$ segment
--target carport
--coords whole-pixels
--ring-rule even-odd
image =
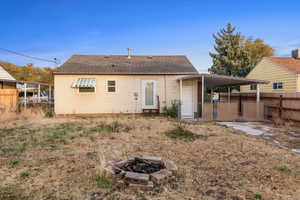
[[[181,105],[180,107],[181,113],[184,113],[189,102],[187,101],[185,96],[186,92],[184,90],[185,88],[183,87],[187,81],[195,83],[196,91],[197,95],[193,95],[193,99],[196,103],[194,110],[193,116],[189,117],[196,119],[205,119],[205,113],[211,114],[209,112],[211,109],[213,113],[213,103],[212,100],[210,106],[205,100],[205,93],[206,89],[211,90],[211,94],[213,93],[214,89],[219,88],[228,88],[228,94],[227,105],[221,105],[226,109],[224,110],[230,111],[230,105],[232,108],[230,97],[231,87],[235,86],[248,85],[256,85],[256,114],[259,115],[260,111],[260,93],[259,84],[265,84],[270,83],[267,81],[254,79],[250,79],[238,77],[202,73],[198,75],[184,76],[178,79],[179,83],[180,93],[180,99]],[[181,115],[181,118],[190,118],[183,115]]]

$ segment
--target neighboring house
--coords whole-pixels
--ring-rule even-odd
[[[64,114],[92,114],[115,113],[142,113],[143,111],[156,110],[162,112],[163,107],[167,106],[171,106],[172,101],[180,99],[178,79],[182,75],[196,75],[198,72],[185,56],[115,56],[93,55],[74,55],[65,63],[54,72],[54,84],[55,90],[54,94],[55,104],[55,112],[57,115]],[[191,95],[191,104],[192,102],[192,96],[196,96],[196,86],[197,82],[192,81],[184,83],[189,87],[188,95]],[[191,116],[193,111],[191,110]]]
[[[234,77],[209,74],[199,74],[195,68],[185,56],[112,56],[90,55],[74,55],[54,72],[54,92],[55,112],[57,116],[72,115],[92,115],[118,113],[127,113],[162,112],[164,107],[170,107],[173,102],[181,102],[180,111],[179,113],[181,118],[203,118],[205,114],[214,110],[208,108],[205,113],[204,101],[205,97],[203,91],[205,91],[219,87],[225,87],[235,85],[263,84],[268,82],[256,80]]]
[[[257,79],[270,81],[270,83],[265,85],[260,85],[260,92],[275,93],[298,92],[300,92],[300,49],[299,49],[292,52],[292,57],[266,57],[262,59],[246,77],[252,79]],[[250,85],[246,86],[241,86],[241,92],[245,93],[246,92],[255,92],[258,86],[255,85]]]
[[[18,92],[16,88],[16,79],[9,74],[1,65],[0,67],[0,113],[4,111],[16,111],[17,107]]]
[[[16,88],[16,79],[12,76],[1,66],[0,67],[0,89],[11,89]]]

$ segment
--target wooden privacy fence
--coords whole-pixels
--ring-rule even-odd
[[[241,107],[242,105],[242,112],[240,111],[238,102],[215,102],[213,103],[206,103],[204,104],[204,108],[203,119],[208,121],[212,120],[223,121],[260,121],[264,119],[264,107],[263,103],[249,102],[242,102]]]
[[[0,111],[15,111],[17,110],[18,100],[18,90],[16,89],[0,89]]]
[[[290,120],[298,122],[300,122],[300,93],[260,93],[260,99],[262,103],[263,101],[264,106],[265,114],[264,112],[265,118],[271,119],[278,118],[280,118],[286,120]],[[230,95],[230,97],[231,101],[238,102],[250,102],[254,103],[256,100],[256,94],[254,93],[234,93]],[[227,94],[223,93],[221,94],[220,95],[220,100],[223,101],[227,101],[228,97]]]

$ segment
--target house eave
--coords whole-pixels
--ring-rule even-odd
[[[200,73],[196,72],[170,72],[152,73],[147,73],[143,72],[139,73],[140,72],[129,73],[123,72],[125,73],[115,72],[101,72],[97,73],[93,72],[55,72],[52,74],[57,75],[197,75]]]

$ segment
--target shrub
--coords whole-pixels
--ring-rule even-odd
[[[45,112],[45,117],[51,118],[54,117],[54,112],[52,108],[48,108]]]
[[[178,123],[175,128],[166,132],[165,134],[169,137],[175,139],[187,141],[193,141],[197,139],[201,139],[206,140],[208,136],[201,135],[195,134],[192,132],[188,130],[180,123]]]
[[[171,105],[172,106],[168,107],[167,106],[163,108],[163,112],[168,116],[174,118],[178,117],[179,113],[179,109],[180,103],[179,101],[172,101]]]

